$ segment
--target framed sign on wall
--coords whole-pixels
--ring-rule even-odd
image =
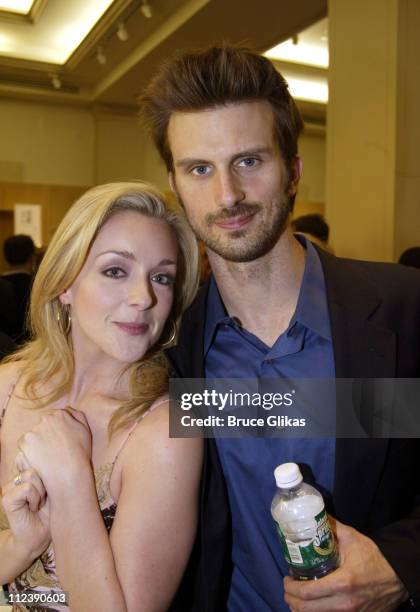
[[[41,205],[35,204],[14,204],[14,234],[23,234],[31,236],[32,239],[37,248],[42,246],[42,230]]]

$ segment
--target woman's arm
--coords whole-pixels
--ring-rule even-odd
[[[14,481],[8,482],[1,488],[0,529],[0,585],[12,581],[32,564],[34,560],[46,549],[51,539],[50,533],[45,489],[39,477],[26,463],[21,456],[16,471],[21,473],[21,484],[16,485]],[[8,403],[10,393],[19,377],[22,364],[17,362],[0,365],[0,418]],[[2,431],[2,440],[3,446],[1,456],[4,457],[5,449],[4,431]]]
[[[70,606],[80,612],[98,609],[105,612],[166,610],[176,591],[188,559],[194,538],[197,519],[197,495],[201,469],[201,441],[190,439],[169,439],[168,404],[162,404],[137,427],[121,454],[122,470],[122,485],[114,524],[109,538],[99,509],[91,466],[82,453],[70,471],[65,464],[71,461],[70,447],[61,451],[68,461],[55,463],[64,471],[61,478],[56,468],[53,476],[47,466],[52,458],[50,447],[48,462],[33,464],[42,449],[34,436],[21,447],[32,465],[36,465],[45,483],[50,502],[50,526],[56,558],[57,573],[64,590],[69,592]],[[57,449],[66,446],[68,437],[51,427],[49,445],[58,440]]]
[[[178,588],[188,561],[195,538],[198,516],[198,497],[202,463],[202,439],[169,438],[169,404],[162,404],[144,420],[134,433],[136,437],[127,444],[122,475],[122,484],[117,511],[110,537],[118,575],[124,592],[128,611],[154,611],[167,610]]]
[[[45,508],[45,490],[41,480],[34,470],[29,469],[20,473],[21,483],[16,485],[14,481],[6,484],[2,490],[2,504],[9,523],[10,528],[0,532],[0,584],[4,584],[12,581],[32,564],[35,559],[46,549],[50,541],[48,514]]]

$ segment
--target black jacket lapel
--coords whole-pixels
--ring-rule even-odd
[[[381,326],[377,321],[375,315],[380,308],[381,299],[362,266],[358,270],[353,261],[348,267],[345,260],[338,260],[322,251],[319,252],[325,275],[335,358],[336,378],[383,378],[395,376],[396,345],[394,332]],[[333,512],[342,522],[351,522],[353,526],[361,530],[366,530],[370,508],[385,459],[389,441],[385,439],[338,437],[336,443],[335,481],[333,494],[334,504]],[[350,415],[344,411],[350,410],[347,404],[343,409],[343,401],[339,390],[337,398],[337,421],[340,428],[340,419],[356,416],[361,422],[361,437],[365,429],[369,431],[372,410],[371,397],[362,384],[356,405],[356,415]],[[358,491],[357,495],[349,496],[349,491]]]

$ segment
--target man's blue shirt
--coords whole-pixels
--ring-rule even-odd
[[[296,462],[311,472],[315,484],[327,498],[332,492],[334,476],[335,438],[256,438],[244,437],[240,438],[218,438],[216,442],[227,486],[232,515],[233,541],[232,555],[234,567],[228,605],[230,612],[282,610],[289,610],[283,599],[283,576],[288,574],[270,512],[271,501],[275,491],[274,468],[284,462]],[[210,282],[205,329],[205,373],[207,378],[284,378],[288,379],[313,378],[335,378],[335,369],[330,324],[323,271],[319,257],[311,242],[301,239],[306,249],[306,262],[296,310],[287,330],[279,336],[273,346],[269,347],[257,337],[241,327],[237,321],[227,315],[214,279]],[[263,295],[260,308],[264,308]]]

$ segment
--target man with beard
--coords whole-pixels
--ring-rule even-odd
[[[247,50],[224,46],[180,55],[163,66],[142,98],[143,110],[151,125],[154,139],[169,172],[169,180],[198,238],[205,243],[213,274],[185,316],[177,346],[169,355],[177,375],[192,378],[276,378],[417,377],[420,371],[419,274],[389,265],[340,260],[319,250],[304,238],[295,238],[290,227],[290,216],[302,168],[296,146],[303,124],[285,81],[268,60]],[[193,596],[184,609],[245,611],[294,610],[390,610],[420,602],[418,571],[420,556],[420,509],[415,505],[420,483],[411,481],[419,455],[416,441],[403,440],[323,438],[221,438],[207,441],[203,478],[200,527],[183,594]],[[329,510],[334,517],[341,560],[339,569],[317,581],[306,583],[290,580],[269,512],[274,487],[273,470],[276,465],[290,461],[298,462],[309,479],[323,492]]]

